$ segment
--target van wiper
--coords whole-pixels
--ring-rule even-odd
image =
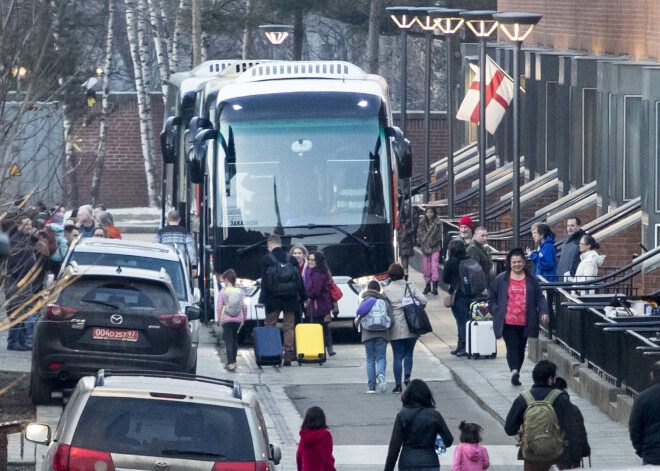
[[[105,301],[100,300],[96,300],[80,299],[85,302],[90,303],[98,304],[115,308],[116,309],[120,309],[118,308],[120,307],[115,304]]]
[[[313,237],[327,235],[331,235],[334,233],[316,233],[314,234],[291,234],[293,235],[285,234],[279,236],[282,238],[300,238]],[[236,254],[240,256],[254,248],[267,242],[267,238],[263,238],[263,239],[251,245],[237,249]],[[294,226],[297,228],[304,227],[308,227],[306,226]]]
[[[162,450],[161,454],[166,455],[186,455],[205,456],[217,458],[224,458],[225,455],[215,453],[205,452],[190,450],[183,450],[165,449],[167,450]]]

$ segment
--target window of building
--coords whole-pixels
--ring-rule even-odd
[[[582,91],[582,185],[589,183],[596,179],[596,163],[597,127],[597,89],[593,88],[584,88]]]
[[[561,103],[559,97],[559,82],[546,82],[546,95],[545,138],[545,168],[545,172],[555,169],[559,160],[558,138],[560,131],[559,117],[561,113]]]
[[[624,138],[623,161],[623,200],[631,200],[641,195],[641,140],[642,118],[642,100],[640,95],[624,96]]]

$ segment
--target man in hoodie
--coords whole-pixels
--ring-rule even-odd
[[[629,419],[629,431],[632,445],[636,452],[643,460],[643,464],[660,465],[660,361],[653,364],[650,374],[651,384],[649,388],[640,393],[634,403]]]
[[[579,243],[581,238],[586,234],[581,228],[581,221],[579,217],[574,216],[567,219],[567,237],[562,240],[561,247],[561,251],[557,269],[557,281],[570,281],[568,277],[574,277],[578,266],[580,262],[580,256]]]

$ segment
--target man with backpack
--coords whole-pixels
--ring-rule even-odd
[[[660,465],[660,361],[653,364],[650,374],[651,383],[649,387],[640,393],[634,403],[629,419],[629,431],[632,445],[637,455],[642,458],[644,464]]]
[[[385,378],[386,370],[386,353],[392,316],[392,307],[389,301],[380,291],[380,285],[378,281],[372,279],[367,286],[367,290],[362,293],[360,297],[362,301],[357,309],[355,323],[361,334],[361,340],[365,346],[368,384],[367,394],[375,394],[377,387],[379,392],[384,393],[388,386]]]
[[[573,407],[568,396],[558,389],[554,388],[557,366],[552,362],[543,360],[535,365],[532,374],[534,384],[531,390],[524,392],[515,399],[507,416],[504,429],[508,436],[519,435],[519,447],[518,458],[524,460],[524,471],[548,471],[553,464],[573,463],[580,460],[579,449],[568,445],[578,440],[578,428]],[[572,452],[575,456],[569,456]]]
[[[268,254],[261,260],[261,290],[258,303],[264,304],[266,313],[265,326],[275,327],[281,311],[283,315],[283,347],[284,353],[283,366],[291,366],[291,362],[296,360],[294,340],[295,312],[300,302],[304,302],[307,298],[298,263],[296,259],[283,250],[280,237],[276,235],[270,235],[267,240]]]

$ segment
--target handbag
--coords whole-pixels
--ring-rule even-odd
[[[449,308],[453,306],[455,300],[456,294],[456,292],[453,293],[449,295],[448,295],[443,298],[443,303],[444,307]]]
[[[329,289],[332,300],[336,302],[337,301],[339,300],[343,297],[343,293],[340,288],[336,285],[334,281],[330,281],[329,284]]]
[[[403,305],[404,314],[407,325],[410,332],[416,335],[421,335],[432,332],[432,327],[426,311],[419,301],[413,296],[408,283],[406,283],[406,290],[404,293],[404,300],[407,296],[405,295],[408,294],[411,302]]]

